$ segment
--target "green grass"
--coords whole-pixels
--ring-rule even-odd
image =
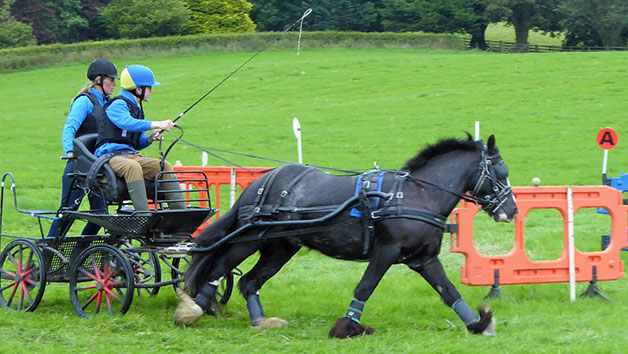
[[[287,160],[296,160],[296,143],[292,133],[291,119],[298,116],[303,130],[304,162],[348,169],[366,169],[376,162],[382,168],[398,168],[426,144],[445,137],[464,137],[463,130],[472,131],[474,122],[480,120],[482,138],[494,133],[515,185],[530,185],[531,177],[540,176],[543,185],[599,185],[603,151],[594,143],[597,131],[610,125],[619,133],[619,146],[610,152],[609,176],[615,176],[627,166],[626,144],[622,140],[628,130],[626,112],[627,62],[624,53],[572,53],[495,55],[490,53],[401,49],[318,49],[301,51],[273,51],[263,53],[179,121],[186,131],[184,138],[200,145]],[[614,300],[610,304],[598,299],[580,299],[570,303],[567,284],[504,286],[502,300],[482,300],[488,289],[461,285],[458,280],[464,256],[450,253],[446,235],[441,258],[452,281],[472,308],[484,302],[494,309],[499,322],[497,337],[488,338],[469,335],[453,311],[442,305],[440,298],[419,276],[403,266],[393,266],[367,304],[362,323],[375,327],[376,335],[340,341],[325,338],[330,327],[345,312],[366,264],[334,260],[303,250],[260,291],[267,315],[285,317],[290,324],[286,329],[257,332],[250,329],[244,301],[237,295],[230,301],[227,318],[204,318],[191,329],[173,327],[172,318],[177,301],[171,288],[164,288],[156,298],[136,298],[127,316],[80,321],[70,306],[67,284],[51,284],[35,313],[0,313],[0,352],[113,352],[287,352],[500,352],[621,352],[624,345],[623,315],[628,309],[626,279],[601,283],[602,290]],[[62,169],[60,135],[71,100],[84,83],[85,63],[0,75],[0,125],[0,172],[11,171],[16,177],[20,207],[27,209],[57,209]],[[148,119],[161,120],[175,117],[252,54],[245,52],[212,52],[135,60],[112,58],[117,65],[140,63],[150,66],[163,85],[155,89],[150,103],[145,105]],[[531,213],[529,252],[537,259],[555,259],[561,248],[561,219],[551,212]],[[512,225],[497,225],[482,215],[476,220],[475,243],[484,252],[505,253],[512,247]],[[579,248],[595,251],[601,234],[609,231],[606,218],[588,210],[576,214],[576,242]],[[16,213],[6,204],[2,232],[24,236],[38,236],[35,219]],[[200,153],[181,144],[170,154],[169,161],[181,160],[185,165],[200,165]],[[241,165],[272,167],[275,163],[227,156]],[[156,147],[150,147],[145,154],[157,156]],[[222,165],[222,161],[210,159],[210,165]],[[581,293],[588,284],[578,284]],[[251,268],[251,259],[242,268]]]

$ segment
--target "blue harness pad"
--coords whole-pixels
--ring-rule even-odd
[[[356,183],[355,194],[357,197],[362,189],[367,192],[372,191],[381,191],[382,184],[384,177],[385,171],[380,171],[377,178],[377,182],[376,186],[368,179],[363,182],[364,176],[378,172],[379,171],[371,171],[363,174],[359,176]],[[379,206],[380,199],[378,196],[373,198],[369,198],[368,203],[371,210],[377,210]],[[357,208],[352,208],[350,212],[350,217],[361,218],[363,213]]]

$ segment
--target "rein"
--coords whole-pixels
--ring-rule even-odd
[[[473,203],[484,208],[489,208],[494,211],[498,209],[506,200],[505,196],[511,193],[512,188],[501,184],[496,177],[495,165],[491,164],[491,159],[499,157],[499,154],[488,156],[485,145],[482,154],[482,160],[479,165],[481,175],[476,184],[471,194],[465,193],[461,193],[449,188],[411,175],[406,171],[408,179],[434,187],[440,190],[456,196],[463,200]],[[267,173],[275,168],[260,171],[255,171],[239,165],[232,161],[220,156],[212,151],[279,163],[288,165],[299,164],[294,162],[255,155],[214,148],[200,146],[183,139],[184,130],[179,126],[175,125],[182,133],[178,136],[168,131],[176,140],[171,144],[164,155],[162,162],[175,144],[180,142],[210,155],[231,165],[246,171],[254,173]],[[478,197],[477,194],[486,179],[490,179],[493,186],[493,196],[489,199]],[[368,170],[348,170],[316,165],[306,165],[314,168],[322,170],[344,173],[350,175],[359,175]],[[160,141],[160,151],[162,142]]]
[[[172,143],[171,146],[178,142],[180,142],[184,144],[206,153],[216,158],[236,167],[244,170],[248,172],[259,173],[266,173],[272,169],[261,171],[254,171],[241,166],[236,163],[218,155],[213,152],[212,151],[251,158],[261,160],[275,162],[290,165],[298,165],[299,163],[283,160],[242,153],[220,149],[200,146],[185,140],[181,138],[183,134],[179,136],[175,136],[176,141]],[[344,173],[350,175],[358,175],[368,170],[367,169],[361,170],[352,170],[338,169],[330,167],[306,164],[308,166],[323,170]],[[183,128],[177,127],[182,131]],[[175,135],[169,132],[168,133],[174,136]],[[170,151],[169,147],[166,153]]]

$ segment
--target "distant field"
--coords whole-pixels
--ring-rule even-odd
[[[375,161],[381,168],[398,168],[425,145],[446,137],[464,137],[464,130],[472,132],[475,121],[480,121],[482,139],[493,133],[508,165],[513,185],[530,185],[531,177],[540,176],[543,185],[600,185],[603,152],[594,142],[597,131],[608,126],[619,132],[619,146],[610,152],[609,175],[614,176],[628,169],[626,103],[628,64],[624,53],[495,54],[476,52],[394,49],[319,49],[264,52],[180,120],[186,139],[200,145],[292,161],[296,160],[296,143],[292,133],[292,117],[299,117],[303,132],[303,154],[305,163],[348,169],[369,169]],[[448,236],[444,239],[442,260],[452,280],[472,308],[485,302],[495,309],[499,323],[496,338],[470,336],[453,311],[444,306],[435,292],[417,275],[401,265],[392,268],[367,304],[362,323],[375,327],[376,335],[341,341],[325,338],[335,319],[343,315],[366,264],[335,261],[304,250],[260,291],[268,315],[285,317],[291,324],[287,329],[258,332],[250,331],[244,301],[237,295],[231,300],[226,319],[203,318],[194,328],[178,329],[171,324],[176,301],[172,289],[163,289],[156,298],[136,298],[127,316],[81,321],[72,311],[66,284],[52,284],[35,313],[0,313],[0,352],[147,352],[358,352],[464,352],[473,353],[534,352],[620,352],[626,343],[621,330],[628,307],[628,285],[624,279],[599,285],[614,302],[586,298],[569,303],[567,284],[504,286],[502,300],[482,300],[488,289],[458,284],[463,256],[449,253]],[[61,131],[72,97],[85,83],[86,60],[82,63],[0,75],[0,172],[10,171],[16,176],[19,206],[26,209],[57,209],[60,195]],[[245,52],[212,52],[130,61],[125,58],[110,58],[121,68],[126,64],[140,63],[151,66],[162,86],[155,88],[150,102],[145,105],[147,119],[161,120],[175,117],[253,53]],[[536,213],[528,246],[533,259],[556,259],[562,250],[562,219],[553,211]],[[477,247],[488,252],[507,253],[512,245],[512,225],[497,225],[482,217],[477,222]],[[590,210],[577,214],[576,245],[590,251],[599,249],[599,236],[608,231],[608,219]],[[2,232],[26,236],[38,236],[36,220],[14,212],[10,203],[5,203]],[[181,144],[170,153],[169,161],[181,160],[184,165],[199,165],[201,153]],[[223,155],[239,164],[249,166],[277,166],[274,162]],[[158,156],[155,145],[146,150],[147,155]],[[224,161],[210,159],[209,165],[224,165]],[[581,293],[587,284],[578,284]]]
[[[514,26],[510,26],[503,23],[491,23],[486,30],[486,39],[493,41],[516,42],[515,31]],[[546,35],[539,31],[530,31],[529,33],[528,42],[533,45],[545,45],[558,46],[562,45],[563,35],[561,34],[553,37],[548,34]]]

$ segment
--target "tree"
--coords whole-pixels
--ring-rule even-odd
[[[5,48],[32,45],[37,44],[33,36],[33,32],[32,27],[11,17],[10,12],[10,8],[14,1],[15,0],[4,0],[4,1],[0,8],[0,49]]]
[[[111,0],[108,6],[104,7],[100,11],[105,27],[109,30],[114,37],[131,38],[139,38],[155,36],[163,36],[174,35],[183,33],[185,27],[189,22],[190,12],[185,3],[185,0]]]
[[[251,0],[254,6],[250,16],[256,24],[259,31],[281,31],[291,24],[309,8],[314,11],[306,18],[304,28],[310,31],[336,30],[343,31],[361,31],[366,32],[382,30],[379,10],[383,5],[384,0],[318,0],[314,1],[288,0]]]
[[[558,6],[563,0],[499,0],[506,13],[505,20],[515,28],[516,42],[520,47],[527,47],[529,30],[535,28],[540,29],[547,32],[551,32],[559,30],[560,15],[556,10]]]
[[[79,15],[87,21],[87,27],[79,29],[79,41],[94,40],[100,40],[109,38],[109,33],[100,15],[99,10],[107,6],[111,0],[80,0],[81,8],[78,12]]]
[[[476,0],[466,2],[464,6],[473,17],[464,28],[467,33],[471,34],[471,38],[469,47],[485,50],[489,47],[486,42],[485,35],[486,30],[489,24],[493,22],[499,22],[504,17],[505,13],[499,2],[501,0]]]
[[[19,0],[11,5],[11,13],[17,20],[31,25],[38,43],[43,44],[58,42],[73,42],[79,39],[80,30],[87,27],[87,21],[77,13],[81,8],[79,0]]]
[[[245,0],[187,0],[187,4],[191,12],[191,21],[187,30],[191,33],[220,33],[243,32],[251,32],[255,31],[255,24],[249,16],[253,5]]]
[[[626,35],[628,31],[628,3],[624,0],[599,0],[595,1],[581,0],[563,0],[559,10],[566,16],[562,23],[567,32],[566,44],[571,45],[581,44],[590,45],[602,45],[607,47],[622,46],[626,45]]]

